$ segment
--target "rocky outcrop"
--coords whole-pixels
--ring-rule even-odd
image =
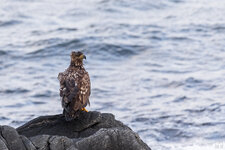
[[[141,140],[139,136],[128,127],[119,121],[115,120],[114,116],[110,114],[95,112],[83,112],[79,118],[70,122],[66,122],[63,115],[45,116],[39,117],[35,119],[16,129],[8,126],[0,126],[0,150],[150,150],[150,148]]]

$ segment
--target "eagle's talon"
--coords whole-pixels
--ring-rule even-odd
[[[85,109],[87,108],[83,108],[80,110],[87,112],[89,111]]]

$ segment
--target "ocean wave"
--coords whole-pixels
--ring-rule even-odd
[[[17,20],[1,21],[0,19],[0,27],[5,27],[21,24],[19,23],[23,23],[21,21]]]

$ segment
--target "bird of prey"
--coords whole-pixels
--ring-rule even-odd
[[[69,66],[65,71],[58,74],[58,79],[60,83],[60,96],[62,100],[63,113],[66,121],[70,121],[78,117],[81,111],[88,111],[84,108],[89,104],[90,106],[89,97],[91,93],[90,80],[88,72],[85,69],[83,65],[83,59],[86,59],[86,57],[82,52],[78,51],[79,52],[72,51],[71,54],[71,61]]]

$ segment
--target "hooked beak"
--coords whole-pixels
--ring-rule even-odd
[[[82,59],[86,59],[86,56],[83,54],[78,58]]]

